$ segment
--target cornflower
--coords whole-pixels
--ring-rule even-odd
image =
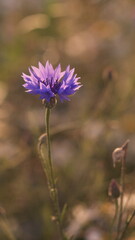
[[[60,64],[54,69],[52,65],[47,61],[44,67],[39,61],[39,63],[38,68],[33,66],[29,69],[30,76],[23,73],[22,76],[25,82],[25,84],[23,84],[23,87],[26,88],[26,92],[36,95],[38,94],[40,95],[40,99],[44,99],[48,102],[57,95],[59,96],[61,102],[65,101],[63,100],[68,100],[69,102],[69,96],[74,94],[82,85],[77,81],[81,78],[76,76],[78,75],[74,73],[75,68],[71,69],[70,70],[70,66],[67,66],[66,70],[62,72],[61,70],[61,66]]]
[[[52,65],[47,61],[44,67],[39,61],[38,68],[33,66],[29,70],[30,75],[26,75],[25,73],[22,73],[22,76],[25,82],[22,86],[27,90],[25,91],[34,95],[40,95],[40,99],[42,99],[45,106],[45,129],[46,133],[40,137],[39,142],[39,151],[41,156],[43,169],[46,175],[47,179],[50,196],[52,202],[54,215],[53,218],[56,222],[58,227],[59,232],[60,240],[66,240],[68,239],[65,235],[63,228],[63,217],[65,209],[64,206],[62,212],[59,205],[59,199],[58,194],[55,177],[53,168],[53,164],[51,155],[50,132],[49,128],[51,108],[54,107],[57,101],[56,96],[59,96],[61,103],[65,100],[70,100],[69,96],[74,94],[82,85],[77,81],[81,78],[76,76],[78,75],[74,73],[75,68],[71,69],[69,65],[64,72],[61,71],[61,66],[60,64],[54,69]],[[45,136],[46,138],[47,151],[48,159],[44,155],[41,147],[42,145],[42,141]]]

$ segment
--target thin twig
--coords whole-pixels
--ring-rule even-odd
[[[119,240],[123,240],[124,238],[129,225],[134,217],[135,215],[135,210],[134,210],[130,217],[128,218],[130,219],[127,219],[125,226],[121,235],[119,239]]]
[[[3,231],[9,240],[16,240],[16,239],[15,235],[14,235],[12,230],[10,226],[10,222],[8,220],[4,209],[2,208],[0,208],[0,227]]]
[[[115,212],[112,224],[112,228],[117,218],[118,214],[118,199],[115,199]]]
[[[118,206],[119,208],[118,203],[118,199],[115,199],[115,212],[112,223],[111,228],[111,237],[113,240],[113,231],[114,225],[117,219],[118,215]]]
[[[120,200],[119,215],[117,229],[117,231],[116,240],[120,239],[119,238],[120,233],[121,229],[122,220],[123,212],[123,201],[124,193],[125,177],[125,169],[126,157],[127,149],[129,141],[128,139],[122,146],[121,149],[123,152],[124,153],[122,158],[121,161],[121,175],[120,179],[121,185],[121,191]]]

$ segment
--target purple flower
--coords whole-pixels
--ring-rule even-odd
[[[61,66],[60,64],[54,69],[52,65],[47,61],[44,67],[39,61],[39,68],[32,66],[29,70],[30,75],[27,75],[23,73],[22,76],[25,82],[26,83],[22,86],[27,89],[26,92],[30,93],[35,95],[38,94],[40,95],[40,99],[44,99],[48,102],[50,102],[50,99],[56,96],[57,95],[59,96],[61,101],[66,100],[70,100],[69,96],[74,94],[82,85],[77,81],[81,78],[77,77],[77,74],[74,74],[74,69],[70,69],[69,65],[64,72],[61,72]]]

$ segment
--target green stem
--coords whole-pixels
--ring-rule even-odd
[[[61,218],[59,203],[58,197],[58,193],[57,191],[55,179],[53,169],[51,156],[51,152],[50,137],[49,125],[50,115],[50,109],[48,108],[46,108],[45,119],[46,128],[47,138],[47,143],[48,159],[48,169],[49,173],[47,175],[49,179],[48,178],[49,191],[53,206],[54,210],[55,216],[59,230],[60,235],[61,239],[62,240],[64,240],[65,239],[64,234],[62,229]]]
[[[122,220],[123,210],[123,204],[124,190],[124,184],[125,170],[125,158],[124,156],[122,160],[121,173],[121,180],[120,178],[121,186],[121,191],[120,200],[119,215],[118,219],[117,232],[116,240],[120,239],[119,238],[120,233],[121,229]]]
[[[51,153],[50,138],[50,130],[49,126],[50,114],[50,109],[48,108],[46,108],[45,117],[45,122],[47,137],[47,143],[48,159],[48,165],[47,163],[49,172],[50,178],[49,176],[49,181],[51,185],[51,187],[55,188],[55,181],[53,171],[53,169],[51,157]]]

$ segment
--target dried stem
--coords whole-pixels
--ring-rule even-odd
[[[113,226],[117,218],[118,214],[118,199],[115,199],[115,212],[112,224],[112,229],[113,227]]]
[[[125,168],[125,161],[123,157],[122,161],[121,174],[121,190],[120,201],[119,216],[118,220],[117,233],[117,238],[115,239],[119,239],[119,237],[122,221],[123,207],[123,203],[124,189],[124,182]]]
[[[115,212],[114,216],[111,227],[111,239],[113,239],[113,235],[114,225],[117,220],[118,214],[118,200],[116,197],[115,202]]]
[[[125,177],[125,172],[126,154],[129,141],[128,139],[123,145],[121,148],[122,149],[124,153],[122,158],[121,161],[121,174],[120,178],[121,188],[120,203],[119,208],[119,215],[118,220],[117,231],[116,240],[119,240],[119,236],[120,234],[122,221],[123,209],[123,201],[124,193]]]
[[[119,240],[123,240],[124,238],[129,225],[134,217],[135,215],[135,210],[134,210],[130,217],[128,218],[130,219],[127,219],[125,226],[121,235],[119,239]]]
[[[14,235],[12,230],[10,226],[10,220],[9,222],[6,216],[5,211],[3,208],[0,208],[0,227],[1,229],[4,233],[7,238],[7,239],[12,240],[16,240],[16,239],[15,235]]]

